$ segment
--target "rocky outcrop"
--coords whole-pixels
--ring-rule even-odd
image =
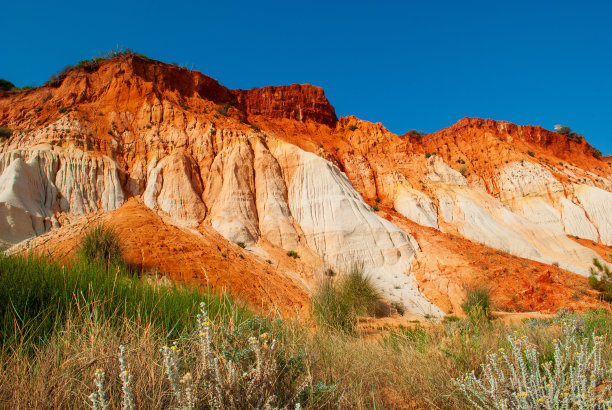
[[[2,215],[0,222],[0,239],[8,242],[15,243],[32,236],[44,233],[57,223],[56,214],[61,213],[80,214],[117,209],[125,200],[116,164],[110,158],[93,156],[80,150],[54,150],[44,146],[31,149],[16,150],[0,154],[0,203]]]
[[[74,69],[51,85],[20,93],[0,94],[0,124],[13,128],[12,138],[0,144],[0,240],[17,242],[61,226],[68,232],[76,214],[88,219],[121,206],[128,196],[144,220],[173,225],[173,238],[189,232],[189,245],[215,236],[215,245],[201,247],[212,254],[196,258],[188,275],[201,281],[211,272],[196,273],[202,260],[219,272],[230,253],[259,268],[258,282],[271,273],[272,265],[287,274],[282,279],[311,290],[317,281],[318,271],[348,269],[352,263],[361,263],[390,300],[403,302],[411,313],[438,315],[442,313],[423,292],[413,273],[418,272],[431,289],[459,298],[466,280],[446,277],[434,285],[443,270],[467,269],[471,262],[453,242],[458,241],[471,250],[493,249],[507,261],[525,257],[553,269],[557,275],[586,274],[593,258],[599,256],[582,237],[603,246],[612,243],[612,182],[609,162],[602,161],[584,139],[566,136],[536,127],[515,125],[507,122],[467,118],[435,134],[397,136],[380,125],[350,117],[339,119],[320,87],[297,85],[233,91],[200,73],[134,56],[124,56],[87,69]],[[232,284],[243,290],[255,277],[245,270],[243,278],[235,271]],[[138,242],[143,260],[147,249],[158,249],[143,239]],[[287,255],[288,250],[301,255],[295,259]],[[557,287],[564,281],[560,276],[553,281]],[[266,286],[258,283],[258,292],[265,292]],[[460,306],[456,300],[443,306]],[[432,255],[424,255],[422,243]],[[177,270],[179,263],[166,266]],[[532,275],[525,270],[515,275]]]
[[[143,196],[144,203],[151,209],[159,209],[178,221],[188,226],[195,227],[206,217],[206,208],[201,199],[203,189],[196,166],[191,158],[182,153],[177,153],[163,158],[158,164],[152,163],[147,179],[147,186]]]
[[[334,109],[325,96],[321,88],[310,85],[293,84],[288,86],[263,87],[250,90],[233,90],[238,106],[249,115],[257,115],[269,118],[283,118],[301,121],[312,121],[334,127],[338,121]]]

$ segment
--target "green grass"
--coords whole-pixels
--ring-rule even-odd
[[[486,320],[490,319],[491,307],[490,289],[483,287],[470,287],[466,289],[466,299],[461,306],[468,318],[474,321]]]
[[[122,252],[122,246],[119,237],[112,227],[107,227],[102,224],[98,224],[85,233],[85,234],[80,240],[79,246],[77,250],[77,255],[86,261],[90,261],[101,264],[123,265],[125,263]]]
[[[157,285],[128,272],[126,268],[121,266],[72,261],[65,264],[40,257],[0,256],[0,342],[2,346],[13,343],[36,342],[47,339],[55,330],[60,329],[77,306],[84,307],[100,318],[116,324],[126,319],[138,319],[151,324],[169,338],[174,338],[193,327],[193,316],[197,313],[200,301],[206,301],[212,317],[228,311],[236,318],[246,319],[250,314],[244,305],[236,305],[229,297],[213,295],[200,288],[185,288],[174,285]]]
[[[532,319],[520,324],[508,324],[494,320],[486,323],[452,317],[443,323],[391,329],[378,339],[361,339],[355,326],[358,313],[370,314],[380,300],[376,289],[359,267],[322,283],[313,300],[313,308],[325,308],[323,317],[332,325],[321,324],[314,333],[311,324],[252,314],[243,306],[227,297],[211,294],[200,288],[164,284],[133,274],[123,266],[87,263],[81,258],[64,263],[38,257],[0,256],[0,381],[0,407],[9,402],[16,408],[81,408],[93,390],[92,375],[96,368],[105,368],[112,408],[118,408],[121,388],[116,354],[121,343],[127,347],[130,366],[134,375],[134,392],[139,408],[168,408],[172,405],[159,347],[176,339],[186,359],[180,372],[196,368],[192,358],[198,357],[194,325],[201,301],[206,301],[213,328],[215,353],[234,363],[253,363],[248,337],[278,341],[277,359],[280,370],[275,392],[283,400],[289,397],[307,373],[313,380],[300,398],[303,408],[397,408],[406,403],[419,408],[469,408],[469,404],[451,381],[466,373],[481,371],[480,365],[489,353],[508,348],[507,335],[526,334],[544,358],[549,359],[553,353],[553,340],[559,337],[562,322],[573,321],[580,337],[612,334],[612,314],[606,310],[592,310],[582,314],[563,312],[554,318]],[[470,293],[471,306],[483,306],[482,294]],[[606,343],[603,354],[608,365],[612,356],[611,344]]]
[[[321,326],[348,333],[353,333],[356,325],[358,316],[375,316],[382,301],[381,293],[372,282],[371,277],[365,274],[362,266],[354,265],[349,272],[342,275],[337,279],[329,277],[320,283],[312,298],[312,308],[314,317]]]
[[[596,257],[593,261],[593,265],[590,269],[590,276],[588,282],[591,287],[599,292],[599,298],[607,302],[612,303],[612,273],[607,265],[602,264]]]

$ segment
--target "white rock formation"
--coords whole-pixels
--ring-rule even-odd
[[[108,157],[98,156],[94,157],[78,149],[52,149],[48,146],[40,146],[30,149],[19,149],[0,154],[0,240],[15,243],[32,236],[46,232],[56,222],[54,215],[58,212],[68,212],[78,214],[117,209],[125,200],[115,162]]]
[[[281,167],[288,187],[288,200],[291,213],[301,228],[308,247],[336,266],[347,268],[352,263],[363,263],[366,270],[391,298],[402,301],[412,313],[440,315],[441,311],[425,299],[418,289],[414,277],[410,274],[411,263],[416,251],[414,240],[394,224],[378,216],[353,188],[345,174],[331,163],[311,153],[306,152],[293,145],[273,140],[270,148]]]
[[[527,161],[514,162],[504,167],[501,171],[497,179],[499,188],[502,194],[502,199],[508,200],[527,196],[538,195],[548,192],[562,192],[563,188],[562,184],[556,180],[552,174],[547,169],[540,165]]]
[[[180,223],[190,227],[196,227],[206,217],[206,208],[200,197],[203,190],[196,167],[192,159],[182,153],[177,153],[164,158],[154,167],[149,171],[146,190],[143,195],[144,203],[151,209],[159,209],[168,214]]]
[[[563,197],[558,200],[561,207],[562,222],[565,232],[570,235],[595,241],[599,240],[598,232],[594,225],[589,221],[583,208],[575,204],[567,198]]]
[[[421,192],[410,188],[405,188],[400,190],[394,202],[394,209],[405,217],[421,225],[438,229],[437,212],[435,204],[428,196]]]
[[[434,155],[427,160],[427,166],[428,174],[426,175],[426,179],[432,182],[440,182],[449,185],[467,186],[468,182],[462,174],[448,166],[441,157]]]
[[[585,185],[576,186],[575,195],[581,206],[585,211],[588,218],[597,230],[600,238],[600,242],[607,245],[612,246],[612,193],[598,188]]]

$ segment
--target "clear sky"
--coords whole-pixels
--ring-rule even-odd
[[[0,64],[0,76],[20,86],[41,84],[63,67],[110,50],[118,44],[166,62],[176,62],[211,76],[232,89],[307,82],[323,87],[339,116],[353,115],[374,122],[381,122],[392,131],[401,134],[412,128],[430,132],[451,125],[464,116],[483,117],[551,128],[558,122],[569,126],[606,154],[612,153],[612,1],[493,1],[257,1],[112,1],[97,2],[64,0],[60,1],[6,1],[3,6]]]

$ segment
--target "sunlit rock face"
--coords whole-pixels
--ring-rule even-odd
[[[402,302],[410,313],[441,315],[442,311],[425,297],[414,273],[424,269],[430,282],[438,281],[437,271],[465,263],[437,256],[455,240],[517,256],[585,275],[597,253],[575,237],[612,246],[612,165],[598,158],[588,143],[539,128],[483,119],[465,118],[449,128],[428,135],[395,135],[380,125],[349,117],[339,119],[320,87],[297,85],[233,91],[200,73],[133,56],[103,62],[92,72],[75,69],[57,84],[20,93],[0,94],[0,123],[14,129],[12,137],[0,143],[0,242],[17,243],[59,228],[68,230],[78,215],[104,215],[131,201],[131,208],[152,219],[200,239],[216,236],[209,267],[219,273],[231,248],[243,248],[242,258],[266,275],[283,271],[306,295],[314,289],[323,270],[344,271],[355,263],[363,265],[388,300]],[[444,278],[436,287],[460,298],[463,279]],[[138,254],[161,252],[155,244],[145,244]],[[197,275],[206,273],[206,266],[196,266]],[[427,244],[432,255],[424,255],[423,244]]]
[[[115,162],[108,157],[94,156],[79,150],[52,150],[48,146],[31,149],[18,149],[0,154],[0,234],[2,240],[12,243],[16,243],[26,238],[44,233],[57,223],[56,215],[60,213],[80,214],[117,209],[124,201],[124,195]]]

